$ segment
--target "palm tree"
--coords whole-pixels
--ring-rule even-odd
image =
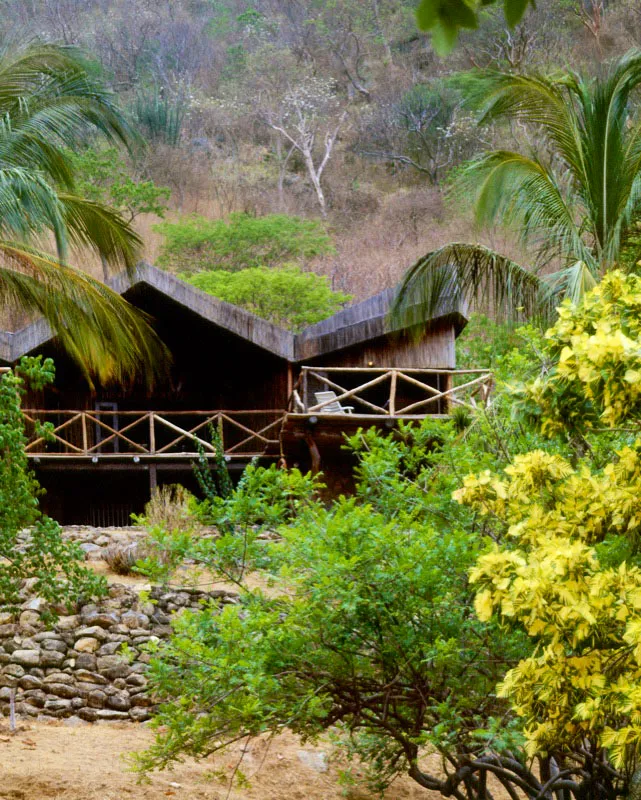
[[[575,302],[598,281],[603,272],[621,264],[622,251],[630,242],[641,207],[641,122],[631,107],[631,94],[641,83],[641,50],[632,50],[594,79],[585,79],[572,72],[555,77],[481,72],[475,99],[482,107],[481,123],[506,118],[527,124],[536,133],[540,146],[534,155],[502,150],[483,155],[464,168],[460,185],[473,198],[476,221],[481,225],[503,224],[514,229],[524,250],[532,253],[532,266],[527,268],[479,244],[451,243],[423,257],[409,269],[398,290],[392,312],[395,318],[417,323],[431,318],[444,297],[489,303],[498,313],[548,316],[564,296]]]
[[[64,149],[81,144],[89,136],[99,135],[114,143],[129,145],[136,139],[106,89],[88,75],[76,50],[51,44],[29,43],[18,47],[0,46],[0,306],[44,315],[70,354],[78,361],[88,378],[96,377],[102,382],[127,379],[144,369],[148,378],[163,349],[142,315],[104,284],[65,264],[71,249],[90,248],[107,263],[133,270],[142,244],[137,234],[115,211],[74,194],[74,176],[64,155]],[[47,244],[55,241],[56,256],[47,253]]]

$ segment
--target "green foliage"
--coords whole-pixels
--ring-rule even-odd
[[[477,224],[488,227],[502,224],[517,234],[524,251],[532,253],[532,264],[525,267],[491,250],[475,244],[451,243],[425,256],[410,269],[402,281],[395,305],[395,314],[410,321],[430,318],[445,298],[490,302],[495,312],[518,318],[522,315],[550,318],[563,297],[578,303],[604,273],[624,261],[631,267],[626,246],[635,237],[639,203],[637,188],[641,165],[638,143],[641,137],[641,126],[631,98],[641,82],[641,50],[632,49],[593,78],[572,73],[527,76],[493,71],[479,72],[472,98],[480,111],[482,123],[509,120],[535,127],[541,144],[533,154],[502,149],[491,151],[469,163],[459,174],[460,197],[473,197]],[[541,270],[552,262],[561,265],[557,271]]]
[[[78,546],[63,540],[58,524],[39,512],[37,497],[40,491],[38,484],[29,467],[25,451],[26,441],[24,422],[20,409],[25,379],[33,383],[34,387],[41,388],[53,380],[54,371],[51,359],[43,360],[39,357],[23,359],[18,370],[0,376],[0,606],[5,609],[20,606],[23,583],[30,580],[30,591],[51,605],[72,603],[82,595],[87,597],[105,593],[106,587],[105,580],[79,564],[85,555]],[[30,530],[21,544],[21,533],[26,529]],[[46,436],[48,429],[44,426],[40,432]],[[51,608],[46,613],[51,617]]]
[[[456,341],[456,363],[458,368],[463,369],[485,368],[495,370],[505,356],[511,353],[521,343],[523,336],[523,331],[512,324],[503,322],[498,322],[484,314],[474,313],[470,318],[465,328]]]
[[[249,469],[233,501],[219,501],[210,512],[215,523],[251,525],[277,529],[282,539],[271,543],[234,537],[236,560],[254,548],[250,566],[272,577],[270,593],[243,590],[241,614],[237,607],[180,616],[171,642],[158,648],[151,665],[153,690],[164,703],[155,723],[168,729],[138,763],[144,769],[168,763],[183,753],[199,755],[221,748],[240,737],[287,728],[311,737],[330,729],[347,756],[362,758],[369,767],[371,786],[381,789],[402,772],[409,772],[420,785],[445,792],[447,784],[464,793],[464,763],[485,758],[490,740],[495,754],[519,747],[519,733],[510,722],[498,724],[506,709],[491,691],[507,664],[522,652],[522,636],[499,636],[496,628],[480,624],[468,611],[472,595],[465,576],[482,543],[470,538],[466,529],[473,524],[473,515],[451,501],[450,492],[458,484],[458,472],[484,460],[494,464],[501,447],[488,427],[467,443],[446,423],[428,420],[421,426],[402,425],[398,438],[373,431],[355,433],[347,445],[359,455],[357,496],[327,505],[311,501],[312,478],[282,471]],[[437,764],[432,771],[417,759],[424,746],[435,748],[455,771],[448,783]],[[220,546],[207,565],[223,564],[225,576],[230,553]],[[298,500],[292,506],[292,480]]]
[[[311,475],[304,475],[298,470],[282,470],[273,464],[266,468],[252,462],[246,467],[240,480],[235,488],[224,496],[211,497],[202,502],[197,509],[198,517],[202,523],[216,526],[221,532],[235,536],[249,527],[258,533],[265,531],[274,531],[279,525],[287,522],[295,517],[301,504],[309,501],[320,485]]]
[[[109,205],[131,221],[141,214],[153,214],[162,218],[167,208],[167,202],[170,196],[170,188],[156,186],[152,180],[137,180],[131,177],[129,168],[120,151],[116,147],[98,150],[91,148],[80,151],[67,151],[66,155],[76,176],[76,189],[84,197],[93,201]]]
[[[0,46],[0,211],[0,303],[46,317],[61,342],[89,378],[96,375],[103,383],[116,379],[127,380],[144,368],[151,379],[155,364],[165,353],[145,320],[117,294],[89,276],[62,263],[75,248],[87,248],[100,255],[106,264],[134,269],[142,242],[127,222],[114,210],[75,193],[75,173],[67,156],[68,148],[80,147],[91,133],[110,143],[129,145],[136,139],[107,89],[88,74],[82,60],[74,49],[34,42],[18,47]],[[33,244],[51,240],[55,242],[56,255],[39,252]]]
[[[638,437],[640,410],[637,394],[639,370],[639,302],[641,298],[640,278],[614,271],[575,308],[567,303],[560,309],[558,322],[547,334],[548,367],[524,393],[542,431],[568,439],[574,449],[570,458],[537,449],[515,457],[503,471],[487,470],[467,477],[454,497],[483,518],[494,544],[470,573],[477,590],[475,607],[480,620],[498,620],[506,630],[525,632],[537,647],[508,672],[498,688],[523,721],[528,754],[548,763],[553,759],[559,772],[550,776],[550,790],[562,786],[580,798],[587,778],[607,798],[624,795],[636,780],[641,753],[641,696],[637,688],[641,664],[641,580],[639,496],[641,489],[641,441]]]
[[[278,266],[284,262],[306,260],[332,251],[331,240],[320,222],[279,214],[256,217],[241,213],[233,213],[228,220],[212,220],[197,216],[187,217],[178,222],[166,222],[158,224],[155,228],[166,238],[158,263],[167,268],[178,271],[193,272],[204,269],[221,269],[232,271],[261,266]]]
[[[220,431],[217,427],[210,425],[210,440],[215,449],[215,454],[213,460],[207,458],[202,444],[197,442],[199,457],[194,466],[194,474],[206,500],[212,502],[219,497],[224,499],[229,497],[233,491],[233,485],[225,459],[222,438]]]
[[[349,295],[331,290],[328,277],[304,272],[298,267],[293,265],[277,269],[262,267],[249,268],[233,273],[221,270],[209,270],[182,277],[194,286],[225,301],[245,309],[275,324],[296,332],[332,315],[351,299]]]
[[[138,93],[132,107],[132,115],[147,138],[151,141],[177,147],[180,141],[182,131],[188,109],[188,102],[183,98],[170,96],[168,92],[163,92],[156,86],[152,91]]]
[[[172,530],[161,524],[152,527],[150,538],[151,553],[140,569],[151,578],[167,583],[185,558],[189,558],[199,568],[205,568],[236,584],[241,583],[248,570],[268,564],[265,553],[264,540],[272,536],[278,527],[294,518],[302,507],[311,502],[321,485],[317,480],[296,470],[287,471],[278,469],[275,465],[265,468],[251,462],[245,470],[237,486],[233,488],[226,471],[222,481],[216,468],[211,476],[207,474],[205,465],[197,466],[197,476],[207,498],[192,507],[195,522],[214,527],[218,533],[215,537],[203,538],[191,527],[182,526]]]
[[[433,45],[439,55],[447,55],[454,47],[461,29],[476,29],[481,21],[485,8],[496,3],[496,0],[421,0],[416,12],[417,22],[420,29],[431,32]],[[519,22],[530,5],[535,6],[534,0],[503,0],[503,8],[506,22],[511,28]]]

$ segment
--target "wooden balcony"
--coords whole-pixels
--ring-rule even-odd
[[[343,434],[382,424],[389,429],[402,420],[419,420],[427,416],[447,417],[456,406],[471,409],[488,406],[493,383],[491,371],[485,370],[450,370],[446,369],[317,367],[304,366],[293,389],[287,409],[151,411],[105,410],[58,410],[24,409],[28,437],[27,454],[32,460],[53,462],[76,461],[98,463],[161,463],[194,461],[201,452],[209,459],[217,455],[211,436],[211,427],[218,431],[225,460],[242,464],[256,457],[277,458],[286,453],[288,440],[309,438],[310,430],[342,440]],[[331,391],[331,400],[318,396]],[[42,423],[49,423],[46,434],[41,427]]]
[[[337,415],[330,409],[336,405],[351,407],[350,416],[420,419],[428,415],[448,416],[452,408],[463,407],[471,410],[488,406],[493,385],[492,371],[477,369],[470,370],[368,367],[364,368],[303,366],[290,401],[289,412],[299,415]],[[317,397],[318,392],[334,392],[335,397],[323,400]]]
[[[202,411],[49,410],[25,409],[24,413],[29,439],[26,449],[28,457],[45,460],[89,459],[95,463],[106,461],[152,462],[191,460],[198,458],[200,452],[210,459],[216,455],[216,450],[211,441],[210,430],[212,426],[219,432],[225,461],[246,460],[262,455],[268,450],[278,451],[280,429],[286,413],[280,410]],[[40,431],[41,423],[50,423],[50,431],[45,434]]]

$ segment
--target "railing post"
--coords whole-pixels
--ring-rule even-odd
[[[448,373],[444,376],[445,382],[445,389],[441,391],[449,392],[453,387],[453,373]],[[452,405],[451,401],[452,395],[448,395],[444,400],[445,405],[441,413],[448,414],[450,413],[450,409]]]
[[[303,366],[303,400],[304,412],[306,413],[309,407],[308,398],[308,373],[307,369]]]
[[[88,455],[88,434],[87,427],[86,412],[83,411],[81,419],[82,427],[82,437],[83,455],[86,456]]]
[[[149,451],[151,455],[155,455],[156,448],[155,435],[155,415],[153,411],[149,413]]]
[[[397,378],[397,370],[392,370],[391,375],[390,389],[389,408],[389,414],[391,417],[395,416],[396,410],[396,400]]]
[[[220,443],[222,450],[221,456],[224,456],[225,452],[224,435],[224,420],[220,411],[217,416],[217,423],[218,432]]]

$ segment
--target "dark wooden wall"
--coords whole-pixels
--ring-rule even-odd
[[[140,287],[129,292],[128,299],[151,315],[157,331],[172,353],[173,361],[168,376],[149,391],[141,381],[128,387],[99,387],[92,392],[76,366],[53,342],[41,347],[39,352],[55,359],[57,376],[54,387],[26,398],[25,407],[60,409],[94,408],[96,402],[117,402],[119,410],[147,410],[280,409],[285,407],[287,396],[287,362],[259,347],[210,323],[171,300],[152,290]]]
[[[455,368],[455,327],[449,323],[436,326],[418,341],[407,334],[397,334],[380,336],[369,341],[311,359],[308,363],[318,365],[340,367],[376,367]]]

